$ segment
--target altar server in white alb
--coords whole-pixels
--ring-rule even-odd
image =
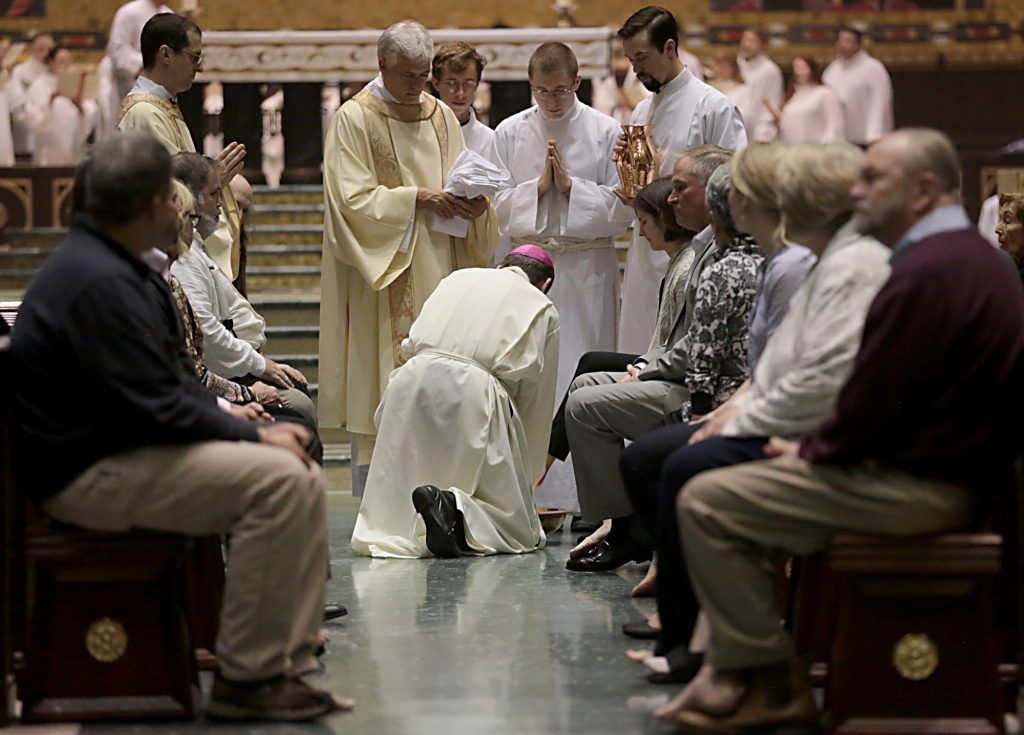
[[[554,280],[554,267],[548,253],[533,244],[514,249],[496,269],[463,269],[445,277],[427,300],[402,347],[410,357],[392,376],[377,412],[378,436],[351,544],[357,553],[377,557],[455,556],[530,552],[545,542],[533,498],[533,484],[543,471],[554,401],[559,337],[559,314],[545,294]]]
[[[836,47],[837,58],[823,72],[822,81],[836,91],[844,105],[846,139],[852,143],[863,146],[869,145],[893,130],[893,94],[891,78],[884,65],[877,59],[871,56],[862,48],[863,34],[855,28],[846,27],[839,31]]]
[[[631,15],[617,32],[623,43],[623,49],[641,83],[655,94],[639,103],[633,113],[631,123],[649,125],[649,136],[656,158],[657,167],[656,177],[671,176],[676,159],[685,151],[704,144],[714,144],[730,150],[742,149],[748,143],[743,121],[734,103],[719,91],[696,78],[680,59],[678,53],[678,25],[673,15],[663,7],[648,6]],[[622,293],[617,351],[631,354],[643,354],[649,345],[657,317],[659,287],[665,275],[669,258],[664,252],[655,252],[639,233],[639,226],[634,223],[632,243],[629,250]],[[619,206],[615,215],[629,221],[635,216],[631,206]]]
[[[618,262],[612,238],[625,232],[625,224],[612,220],[619,183],[613,157],[621,126],[612,118],[577,100],[576,91],[580,84],[577,59],[567,45],[550,41],[539,46],[530,58],[528,74],[536,105],[501,122],[496,132],[497,150],[512,179],[512,185],[493,198],[502,234],[514,244],[536,242],[549,252],[560,276],[549,296],[560,314],[562,328],[557,389],[561,395],[569,388],[578,359],[587,351],[614,351],[619,303]],[[560,472],[549,475],[537,494],[541,505],[574,508],[577,501],[571,471]]]
[[[748,28],[742,34],[737,62],[745,83],[750,91],[752,111],[755,119],[746,121],[748,130],[753,130],[753,142],[771,142],[777,138],[778,132],[776,121],[772,113],[781,109],[784,99],[784,84],[782,71],[776,63],[764,53],[764,37],[760,29]]]
[[[473,106],[486,61],[470,44],[456,41],[444,44],[434,55],[432,63],[431,83],[443,102],[451,108],[460,124],[466,148],[479,154],[493,163],[501,164],[495,146],[495,131],[478,120]]]
[[[56,45],[54,37],[48,33],[40,33],[33,36],[30,47],[31,55],[26,61],[20,63],[12,69],[10,81],[6,88],[11,119],[14,150],[17,155],[25,156],[32,153],[34,140],[32,123],[28,116],[28,91],[34,81],[47,72],[46,58]]]
[[[173,12],[167,5],[156,0],[129,0],[118,9],[113,18],[107,48],[107,57],[111,60],[111,64],[119,100],[124,98],[133,87],[143,68],[143,60],[141,48],[141,32],[148,21],[157,14]]]

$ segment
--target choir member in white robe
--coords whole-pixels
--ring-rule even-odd
[[[798,56],[792,60],[793,76],[793,94],[786,102],[778,115],[779,137],[780,142],[791,144],[807,142],[824,144],[845,141],[843,105],[835,91],[830,87],[821,83],[820,74],[817,64],[812,57]]]
[[[839,33],[836,47],[837,57],[825,70],[822,76],[823,82],[835,90],[844,105],[846,139],[852,143],[863,146],[869,145],[893,130],[893,93],[891,79],[888,72],[883,64],[862,49],[862,32],[852,28],[844,28]]]
[[[579,101],[574,94],[580,83],[576,58],[565,43],[545,43],[538,47],[531,58],[528,76],[538,104],[501,122],[496,137],[498,153],[511,175],[511,186],[496,195],[493,201],[501,230],[512,243],[537,242],[550,252],[560,276],[549,296],[559,311],[562,327],[557,388],[560,394],[567,391],[580,356],[589,351],[614,351],[619,303],[618,261],[612,238],[625,232],[625,225],[612,219],[619,182],[613,158],[620,127],[616,121]],[[537,491],[538,502],[551,507],[572,508],[577,502],[571,469],[560,465]]]
[[[146,23],[156,14],[172,12],[170,8],[163,3],[152,0],[130,0],[117,10],[112,21],[107,48],[107,55],[111,60],[118,95],[121,100],[129,93],[143,68],[143,61],[141,49],[141,32]]]
[[[417,557],[530,552],[545,543],[534,501],[533,484],[543,471],[553,409],[559,334],[559,314],[544,293],[555,273],[548,255],[538,246],[528,246],[512,251],[497,269],[463,269],[445,277],[426,301],[404,344],[409,358],[392,376],[377,412],[378,437],[351,543],[356,553],[378,557]],[[433,516],[414,504],[413,490],[427,484],[450,515],[444,529],[437,529]],[[460,514],[457,544],[455,521]]]
[[[466,200],[443,191],[449,168],[465,148],[460,126],[449,106],[422,91],[429,78],[434,45],[420,23],[402,22],[387,28],[378,41],[379,76],[339,108],[329,128],[324,155],[325,211],[319,345],[319,420],[322,427],[345,427],[353,437],[353,492],[362,494],[377,432],[374,416],[391,373],[404,362],[401,346],[424,302],[443,278],[458,268],[486,266],[497,240],[497,222],[485,198]],[[455,237],[434,228],[435,217],[449,219],[458,215],[470,221],[466,237]]]
[[[11,128],[11,120],[7,87],[8,79],[0,79],[0,167],[9,167],[15,164],[13,138]]]
[[[99,118],[96,133],[97,142],[114,134],[120,113],[121,100],[114,75],[112,62],[109,56],[104,56],[97,68],[98,85],[96,102],[99,109]]]
[[[56,45],[53,36],[47,33],[40,33],[33,37],[31,44],[31,56],[12,70],[10,82],[7,88],[11,119],[13,142],[16,155],[31,155],[33,146],[32,124],[28,116],[28,89],[37,78],[47,72],[46,58]]]
[[[675,18],[663,8],[648,6],[634,13],[617,32],[638,79],[655,94],[637,105],[631,120],[633,124],[649,124],[649,136],[657,163],[656,177],[671,175],[677,158],[684,152],[699,145],[714,144],[730,150],[746,147],[747,137],[742,118],[735,105],[722,93],[693,76],[677,56],[678,28]],[[654,330],[658,308],[658,289],[667,269],[669,257],[664,253],[653,251],[634,224],[622,292],[617,352],[642,354],[648,346]],[[630,221],[635,214],[630,206],[618,206],[615,215]]]
[[[709,83],[728,97],[735,105],[743,120],[748,140],[753,140],[754,132],[753,126],[757,121],[757,107],[750,88],[745,83],[735,56],[722,54],[712,59],[713,78]]]
[[[784,86],[782,70],[763,52],[764,38],[760,31],[748,28],[743,33],[740,44],[740,51],[737,61],[745,83],[750,91],[755,119],[748,123],[749,128],[754,130],[753,142],[769,142],[777,139],[778,131],[771,110],[781,110],[784,98]]]
[[[473,106],[486,60],[470,45],[463,42],[450,42],[439,48],[432,61],[431,83],[441,100],[451,108],[460,123],[466,148],[479,154],[493,163],[501,164],[495,146],[495,131],[478,120]]]
[[[47,61],[48,71],[35,79],[28,91],[27,114],[33,128],[34,136],[32,160],[34,166],[73,167],[78,165],[86,153],[89,139],[96,127],[99,115],[95,100],[69,99],[58,92],[58,75],[69,69],[72,61],[70,50],[58,47],[51,51]]]

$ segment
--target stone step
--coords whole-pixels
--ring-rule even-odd
[[[320,286],[320,265],[311,265],[247,267],[246,272],[246,283],[247,291],[257,292],[261,289],[274,289],[285,288],[318,291]]]
[[[292,203],[315,204],[323,204],[324,198],[323,187],[319,185],[296,185],[292,186],[283,186],[276,189],[272,189],[266,186],[253,186],[254,202],[257,209],[264,204],[283,204]]]
[[[65,239],[69,230],[65,228],[34,228],[29,230],[9,229],[5,232],[7,240],[6,246],[10,248],[40,248],[53,249]]]
[[[318,293],[289,293],[251,292],[250,301],[253,306],[266,320],[269,327],[315,326],[319,324],[320,297]]]
[[[339,467],[350,466],[351,462],[351,446],[349,442],[337,443],[328,443],[324,442],[324,450],[323,465],[329,467]]]
[[[267,344],[264,349],[266,353],[272,356],[279,353],[292,354],[308,354],[318,352],[319,332],[319,327],[314,325],[308,326],[267,326]]]
[[[12,269],[0,268],[0,289],[5,291],[24,292],[27,288],[29,283],[34,276],[38,269],[34,268],[28,269]]]
[[[323,228],[321,224],[293,224],[271,225],[254,225],[249,228],[250,241],[255,245],[296,244],[321,244],[323,239]]]
[[[255,205],[250,214],[250,220],[253,226],[288,224],[313,224],[322,225],[324,218],[324,209],[323,204],[305,203],[293,204],[273,203],[264,205]]]
[[[12,247],[10,248],[0,248],[0,272],[6,272],[14,270],[37,270],[51,253],[53,248],[35,247]]]
[[[274,244],[272,245],[250,245],[248,249],[247,262],[247,270],[251,271],[252,267],[283,266],[320,266],[322,259],[322,249],[320,244],[308,244],[304,245],[288,244]],[[0,253],[0,263],[2,263],[2,253]]]

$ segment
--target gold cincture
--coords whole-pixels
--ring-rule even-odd
[[[128,642],[128,638],[122,623],[108,618],[101,618],[90,625],[85,637],[86,649],[93,658],[102,663],[111,663],[121,658],[125,653]]]
[[[924,633],[904,635],[895,645],[893,651],[893,664],[898,673],[904,678],[913,681],[920,681],[928,678],[933,674],[939,663],[938,649],[932,639]]]
[[[623,125],[622,128],[626,138],[626,148],[622,155],[616,160],[616,166],[620,181],[621,190],[627,197],[632,198],[645,186],[651,181],[654,167],[654,156],[647,139],[647,125]]]

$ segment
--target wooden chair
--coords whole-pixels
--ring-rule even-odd
[[[816,663],[811,668],[812,679],[824,685],[827,732],[855,735],[960,733],[966,735],[1001,735],[1005,702],[999,676],[999,645],[994,627],[993,596],[996,577],[1000,570],[1001,537],[990,533],[966,533],[904,539],[846,535],[836,537],[824,554],[801,563],[798,571],[792,622],[797,653]]]

